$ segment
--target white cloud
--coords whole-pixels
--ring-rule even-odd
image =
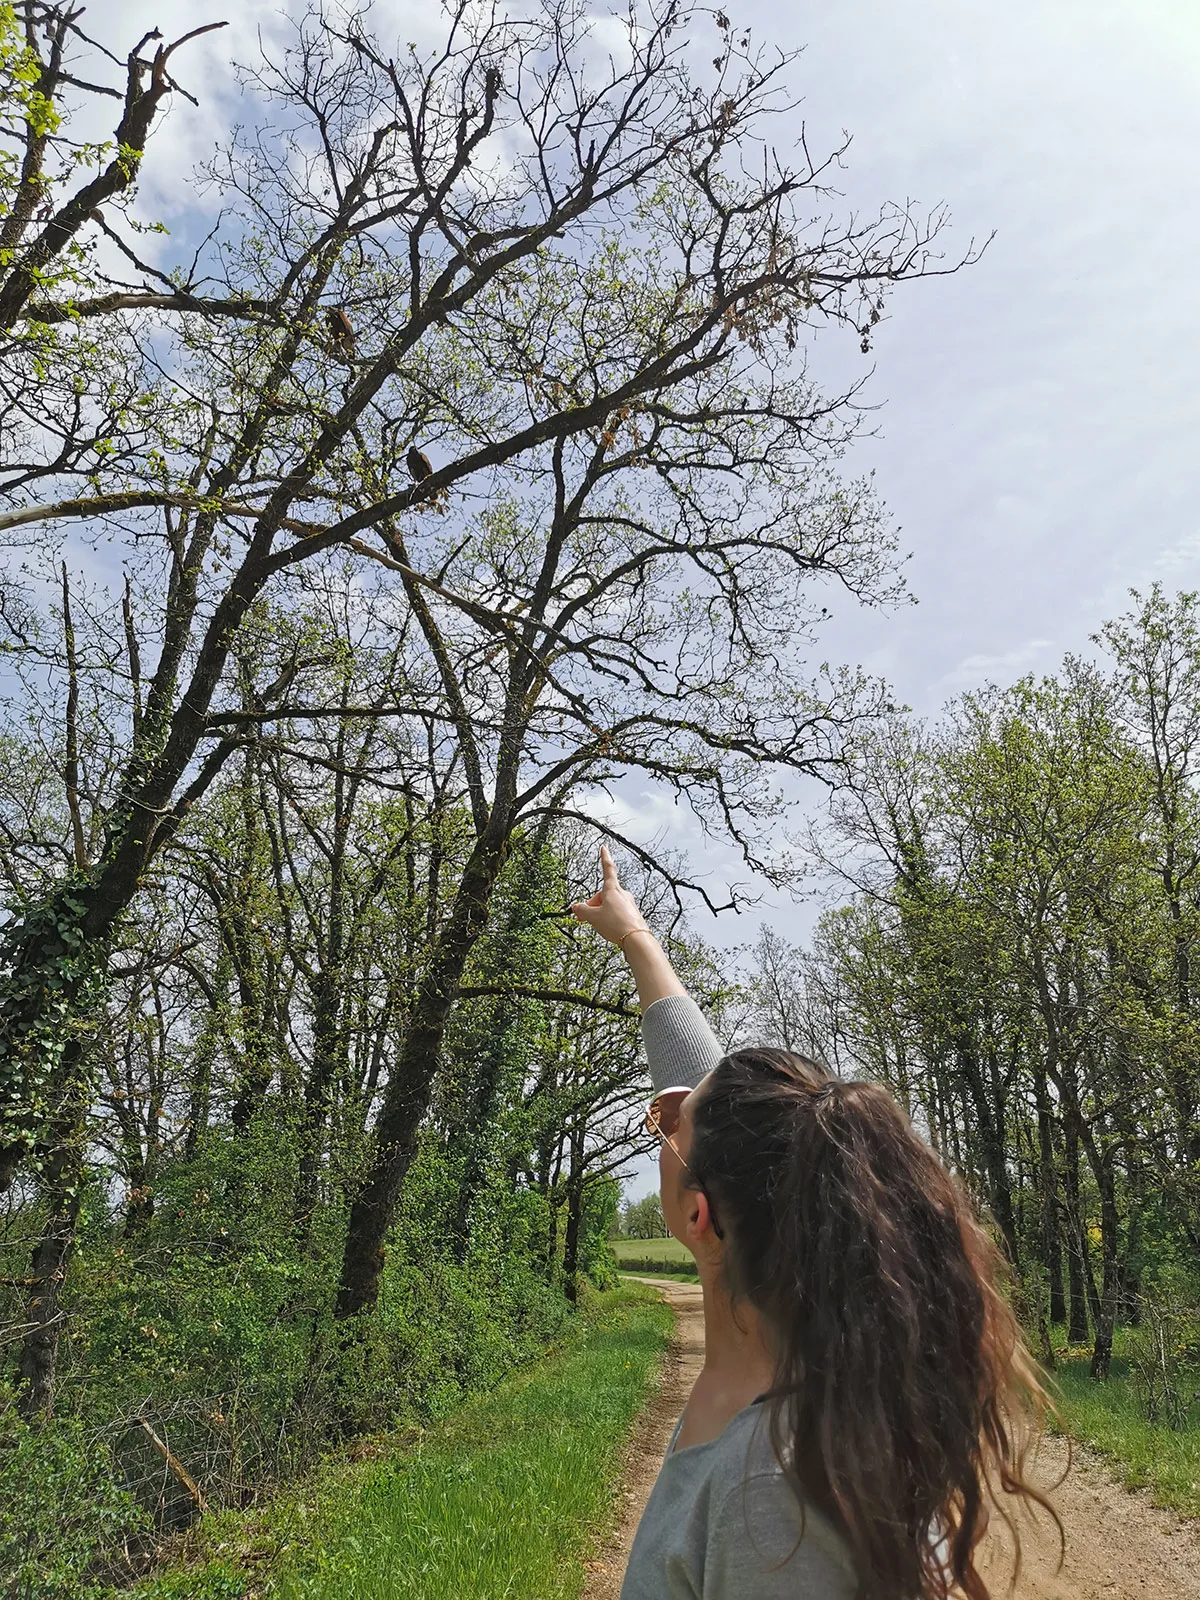
[[[1020,677],[1040,664],[1045,665],[1045,653],[1055,648],[1054,641],[1038,637],[998,653],[975,653],[966,657],[935,683],[934,688],[941,688],[949,692],[978,687],[990,682],[1008,682]]]
[[[1171,587],[1195,585],[1200,579],[1200,529],[1184,535],[1172,545],[1160,551],[1153,561],[1152,570],[1155,578]]]

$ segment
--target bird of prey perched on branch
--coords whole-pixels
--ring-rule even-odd
[[[327,312],[327,324],[330,336],[335,352],[339,353],[348,362],[353,361],[356,353],[356,337],[354,329],[344,309],[340,307],[330,307]]]
[[[432,475],[433,469],[428,457],[414,445],[407,452],[406,465],[414,481],[419,482]]]

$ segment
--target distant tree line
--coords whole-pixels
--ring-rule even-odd
[[[840,888],[841,905],[825,913],[807,951],[770,936],[760,945],[755,990],[760,1033],[824,1056],[840,1070],[886,1081],[989,1211],[1031,1318],[1042,1320],[1044,1354],[1052,1360],[1047,1324],[1065,1324],[1070,1341],[1093,1341],[1092,1375],[1107,1376],[1117,1320],[1136,1322],[1148,1294],[1200,1303],[1200,988],[1200,600],[1192,593],[1168,595],[1157,586],[1096,636],[1097,658],[1068,657],[1057,675],[964,694],[931,724],[900,716],[860,740],[828,823],[813,825],[810,853]]]
[[[632,1239],[652,1239],[665,1237],[667,1233],[659,1195],[652,1191],[638,1199],[626,1202],[620,1209],[620,1236]]]

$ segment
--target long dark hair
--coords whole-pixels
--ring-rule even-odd
[[[976,1217],[970,1200],[882,1085],[838,1079],[803,1056],[776,1049],[739,1050],[720,1061],[695,1107],[688,1164],[726,1231],[725,1270],[731,1300],[751,1302],[778,1342],[779,1366],[770,1398],[773,1447],[798,1492],[831,1517],[850,1543],[865,1600],[945,1600],[954,1588],[971,1600],[990,1600],[975,1561],[991,1503],[1000,1509],[1020,1545],[1010,1505],[1033,1499],[1059,1521],[1048,1499],[1024,1478],[1028,1449],[1049,1401],[1000,1287],[1004,1261]]]

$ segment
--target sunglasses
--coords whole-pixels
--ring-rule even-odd
[[[717,1221],[712,1201],[694,1171],[678,1149],[673,1137],[678,1128],[684,1095],[677,1094],[669,1097],[657,1097],[650,1103],[644,1121],[645,1130],[668,1146],[708,1201],[710,1218],[715,1236],[719,1239],[724,1239],[724,1233]]]

